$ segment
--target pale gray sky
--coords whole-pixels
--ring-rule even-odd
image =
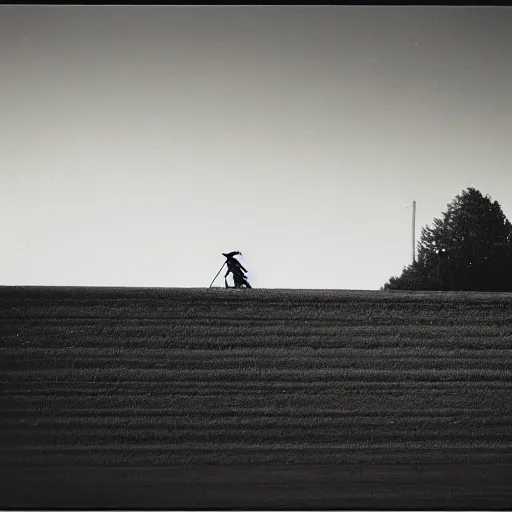
[[[0,6],[0,116],[1,285],[208,286],[224,259],[220,253],[241,249],[254,287],[377,289],[411,260],[411,203],[417,200],[417,232],[442,212],[454,194],[471,185],[500,202],[507,217],[512,221],[512,8],[297,6],[267,7],[17,6]]]

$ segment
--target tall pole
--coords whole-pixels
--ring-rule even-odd
[[[413,263],[415,263],[415,226],[416,206],[416,201],[413,201],[412,223],[412,249]]]

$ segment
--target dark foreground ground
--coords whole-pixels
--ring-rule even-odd
[[[0,287],[0,508],[265,509],[512,509],[512,294],[369,292],[347,291]]]

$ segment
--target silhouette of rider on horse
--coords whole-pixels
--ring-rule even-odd
[[[247,280],[245,274],[247,271],[243,266],[234,256],[242,254],[238,251],[234,251],[229,253],[221,253],[226,257],[227,271],[225,275],[225,287],[228,288],[227,277],[230,273],[233,275],[234,285],[235,288],[241,288],[243,285],[247,288],[251,288],[251,286]]]

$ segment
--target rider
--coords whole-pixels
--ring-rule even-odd
[[[234,251],[230,253],[222,253],[226,258],[226,262],[228,270],[225,275],[225,286],[228,287],[227,280],[227,276],[232,272],[235,287],[240,287],[244,285],[248,288],[251,288],[244,273],[248,271],[243,267],[243,265],[233,256],[242,254],[238,251]]]

